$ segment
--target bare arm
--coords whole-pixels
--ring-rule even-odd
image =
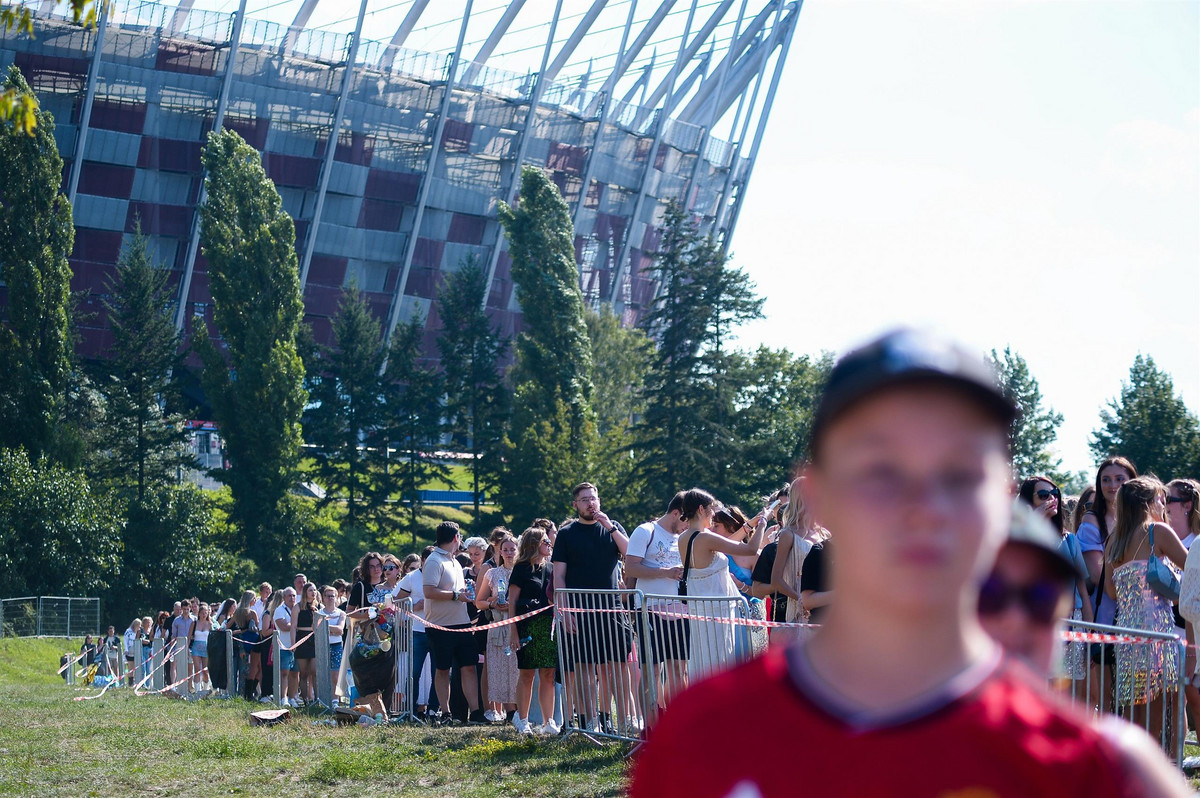
[[[509,625],[510,635],[510,645],[514,651],[520,648],[519,641],[519,635],[517,631],[517,625],[514,623]],[[510,583],[508,591],[508,599],[510,606],[515,607],[520,596],[520,588]],[[560,564],[556,563],[556,568]],[[556,571],[556,579],[557,577],[557,569]]]
[[[1106,569],[1105,574],[1104,591],[1107,596],[1114,600],[1117,600],[1117,594],[1113,577],[1112,569]]]
[[[601,524],[602,528],[610,534],[618,550],[622,556],[626,555],[628,543],[628,538],[604,512],[596,512],[595,517],[597,522]]]
[[[627,576],[640,579],[647,578],[669,578],[677,580],[682,578],[683,567],[679,566],[664,569],[652,567],[644,564],[643,557],[626,554],[625,563],[625,572]]]
[[[1082,598],[1081,613],[1082,619],[1086,622],[1094,622],[1094,611],[1090,595],[1087,591],[1086,581],[1082,576],[1076,579],[1076,589]]]
[[[1156,553],[1167,558],[1182,570],[1185,566],[1187,551],[1172,528],[1165,524],[1155,523],[1155,530]]]
[[[805,609],[810,610],[828,606],[831,602],[833,597],[833,591],[828,590],[824,591],[806,590],[801,592],[800,597],[801,606]]]
[[[1088,577],[1088,581],[1093,584],[1098,583],[1103,565],[1103,552],[1099,551],[1086,551],[1082,553],[1084,561],[1087,567]]]

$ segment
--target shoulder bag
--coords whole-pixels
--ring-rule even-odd
[[[687,585],[687,581],[691,566],[691,559],[692,547],[695,537],[699,534],[700,530],[696,530],[691,536],[688,541],[686,548],[686,553],[684,559],[684,568],[682,576],[678,583],[678,595],[683,596],[688,596]]]
[[[1153,522],[1148,529],[1150,550],[1148,558],[1146,577],[1147,583],[1151,590],[1168,601],[1174,602],[1178,601],[1180,594],[1180,583],[1178,578],[1160,557],[1155,555],[1154,551]]]

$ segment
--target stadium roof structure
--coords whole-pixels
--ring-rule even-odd
[[[93,31],[67,23],[57,2],[44,0],[37,10],[35,37],[0,37],[0,66],[17,62],[57,122],[56,137],[67,164],[63,187],[76,210],[75,288],[102,294],[125,235],[139,222],[178,282],[177,323],[211,310],[196,207],[204,201],[199,151],[207,131],[224,126],[236,130],[258,149],[294,220],[307,316],[322,341],[344,286],[357,283],[389,333],[417,312],[429,320],[441,275],[474,258],[488,274],[487,309],[511,331],[520,323],[496,206],[516,200],[521,164],[540,165],[558,185],[573,212],[582,289],[591,304],[610,303],[627,324],[634,322],[657,295],[651,272],[663,206],[679,200],[706,230],[727,242],[738,219],[800,11],[800,0],[273,0],[113,0]],[[102,355],[106,337],[102,318],[85,342],[86,354]]]

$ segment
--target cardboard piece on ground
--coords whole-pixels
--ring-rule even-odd
[[[354,706],[355,710],[373,717],[377,714],[382,714],[385,718],[389,715],[382,698],[382,694],[378,692],[365,696],[359,697],[358,702]]]
[[[290,711],[285,708],[280,709],[264,710],[250,713],[250,722],[252,726],[261,726],[274,725],[278,723],[284,722],[290,719]]]
[[[353,709],[339,706],[335,708],[334,713],[335,719],[338,724],[344,725],[357,723],[358,719],[364,715]]]

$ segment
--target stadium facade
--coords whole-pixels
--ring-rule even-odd
[[[198,205],[203,201],[201,149],[206,132],[220,126],[236,130],[258,150],[295,223],[307,322],[325,343],[344,287],[355,282],[389,332],[417,311],[425,315],[428,353],[438,325],[435,299],[441,277],[472,257],[488,269],[488,311],[508,335],[520,326],[497,204],[514,199],[522,163],[546,169],[572,208],[582,290],[591,304],[610,303],[629,325],[653,301],[656,289],[650,269],[665,201],[682,200],[704,227],[727,241],[736,223],[801,6],[782,0],[517,0],[478,12],[471,0],[438,0],[449,46],[422,50],[405,47],[430,11],[430,0],[401,1],[402,20],[389,39],[365,1],[326,0],[349,15],[352,31],[308,26],[319,0],[289,0],[296,12],[290,24],[248,13],[246,0],[228,0],[229,11],[194,9],[194,0],[175,3],[115,0],[94,30],[64,21],[59,3],[41,2],[34,37],[10,33],[0,40],[0,68],[16,62],[56,121],[56,138],[65,163],[63,190],[73,203],[76,234],[73,289],[90,291],[80,354],[102,358],[111,343],[101,302],[123,243],[139,222],[158,259],[172,272],[178,325],[195,314],[213,321],[206,266],[198,244]],[[511,49],[535,60],[525,71],[505,69],[507,40],[516,37]]]

